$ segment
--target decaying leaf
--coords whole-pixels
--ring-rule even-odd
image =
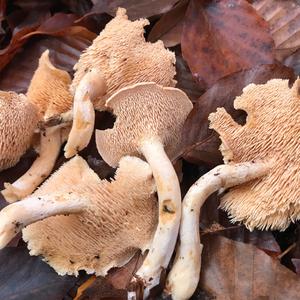
[[[57,13],[40,24],[35,24],[31,26],[26,26],[21,30],[17,31],[13,36],[8,46],[0,51],[0,71],[4,68],[14,56],[17,52],[26,42],[29,38],[35,35],[40,35],[42,34],[58,36],[63,36],[67,28],[69,29],[77,18],[75,15],[61,13]],[[75,28],[72,29],[75,30]]]
[[[156,22],[149,34],[148,39],[150,42],[154,42],[161,39],[164,43],[165,47],[173,47],[181,43],[181,38],[184,18],[188,3],[188,0],[182,0],[171,10],[162,16],[157,23]]]
[[[0,251],[0,279],[1,277],[0,286],[0,291],[1,299],[11,300],[16,299],[24,300],[41,299],[47,300],[62,299],[75,284],[78,279],[76,277],[66,276],[61,277],[38,257],[30,257],[27,248],[23,245],[22,247],[14,248],[7,248]]]
[[[162,14],[167,12],[180,0],[154,0],[150,1],[146,0],[138,0],[140,1],[132,0],[92,0],[94,6],[91,12],[103,13],[107,13],[113,16],[115,16],[116,11],[118,7],[122,7],[127,9],[127,13],[130,19],[133,20],[141,18],[147,18],[156,15]]]
[[[220,141],[216,133],[209,129],[208,124],[208,115],[219,107],[223,107],[236,119],[241,122],[245,118],[245,113],[234,109],[233,106],[233,100],[242,93],[242,89],[247,85],[251,83],[262,84],[273,78],[280,78],[293,80],[295,79],[293,71],[289,68],[281,65],[274,64],[272,65],[264,65],[256,67],[252,69],[239,72],[226,77],[220,80],[203,94],[196,103],[192,111],[186,121],[182,137],[184,146],[182,155],[187,160],[194,163],[206,162],[212,165],[218,164],[222,162],[221,154],[218,149],[220,144]]]
[[[300,47],[300,6],[298,1],[292,0],[258,0],[253,3],[253,6],[258,12],[269,24],[271,32],[273,38],[275,43],[276,53],[276,58],[281,61]]]
[[[27,89],[34,72],[37,67],[39,58],[46,49],[50,49],[50,56],[51,60],[56,67],[72,73],[74,64],[76,63],[82,51],[89,46],[96,35],[83,27],[78,26],[71,28],[67,28],[61,31],[59,36],[48,36],[30,41],[27,47],[22,52],[18,53],[11,63],[2,71],[0,73],[0,90],[11,90],[20,93],[25,93]]]
[[[182,51],[183,57],[187,62],[192,72],[194,77],[210,86],[219,79],[225,76],[243,69],[247,69],[262,64],[268,64],[274,61],[273,41],[268,31],[268,25],[256,12],[254,8],[245,0],[203,1],[191,0],[189,4],[184,22],[182,37]]]
[[[207,236],[203,238],[204,248],[202,259],[203,264],[202,266],[200,287],[207,291],[219,300],[258,299],[298,299],[300,291],[300,284],[299,277],[287,268],[280,264],[279,260],[274,259],[254,246],[230,240],[226,238],[218,236]]]

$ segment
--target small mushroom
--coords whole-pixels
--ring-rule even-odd
[[[155,196],[155,186],[151,170],[148,164],[137,158],[131,157],[125,157],[121,160],[114,179],[110,183],[106,180],[101,180],[81,157],[76,156],[65,164],[55,173],[31,196],[23,200],[8,206],[0,212],[0,243],[1,249],[18,231],[27,226],[23,231],[23,239],[27,242],[31,255],[42,255],[45,261],[61,275],[66,274],[77,274],[81,270],[100,275],[104,275],[113,267],[122,266],[131,259],[138,249],[145,251],[150,245],[157,222],[157,202]]]
[[[98,110],[103,110],[105,105],[105,101],[114,93],[123,87],[140,82],[155,82],[164,86],[175,86],[176,81],[173,78],[175,74],[175,54],[164,48],[163,42],[159,41],[155,43],[146,42],[143,35],[145,26],[149,24],[148,20],[144,19],[133,21],[128,20],[125,9],[119,8],[116,13],[116,17],[109,22],[105,28],[81,56],[74,68],[75,72],[71,87],[71,91],[75,96],[73,111],[74,121],[69,140],[65,148],[65,155],[67,158],[72,156],[85,147],[89,141],[93,131],[94,119],[94,115],[91,111],[93,106]],[[89,71],[94,72],[95,76],[88,75]],[[89,93],[94,93],[92,98]],[[83,129],[85,133],[79,133]],[[78,138],[84,135],[84,139]],[[92,79],[94,83],[90,82]]]
[[[201,248],[199,233],[199,215],[202,204],[211,193],[221,188],[235,187],[229,190],[222,198],[221,207],[228,211],[232,220],[242,222],[251,230],[255,228],[261,229],[284,230],[290,223],[300,219],[300,174],[299,170],[300,154],[300,113],[299,78],[290,89],[287,80],[273,79],[262,85],[250,84],[243,90],[243,94],[235,99],[234,108],[247,111],[247,120],[245,125],[238,125],[223,108],[218,109],[216,113],[210,114],[211,127],[219,133],[222,143],[220,149],[223,155],[226,165],[219,166],[203,176],[191,187],[183,201],[183,213],[180,231],[180,244],[175,263],[168,277],[168,290],[174,299],[187,299],[191,297],[197,286],[199,278],[201,265]]]
[[[38,114],[35,106],[28,102],[26,98],[23,94],[17,94],[13,92],[8,92],[0,91],[0,128],[1,132],[0,147],[0,171],[11,167],[15,165],[26,151],[30,147],[34,132],[38,122]]]
[[[56,68],[51,63],[49,57],[49,50],[46,50],[41,56],[38,67],[34,74],[27,92],[27,101],[34,105],[39,115],[39,121],[42,123],[47,119],[67,111],[72,107],[72,96],[69,91],[69,86],[71,82],[71,78],[67,72]],[[13,202],[21,199],[32,193],[49,175],[53,168],[60,151],[61,146],[64,141],[61,135],[62,126],[67,125],[60,125],[55,127],[43,129],[40,134],[40,145],[39,155],[29,170],[21,177],[13,183],[4,183],[5,188],[1,193],[8,202]],[[34,127],[30,133],[33,134]]]
[[[158,284],[162,269],[167,267],[176,243],[181,213],[181,193],[177,175],[169,158],[173,158],[180,148],[181,131],[185,120],[193,105],[186,94],[179,89],[168,87],[163,87],[154,83],[139,83],[122,89],[107,100],[106,105],[117,117],[113,128],[102,131],[96,130],[96,138],[97,148],[100,154],[109,165],[116,166],[121,158],[126,155],[144,156],[152,169],[156,184],[159,201],[159,221],[151,248],[142,266],[136,274],[142,283],[146,285],[145,296],[149,293],[150,289]]]

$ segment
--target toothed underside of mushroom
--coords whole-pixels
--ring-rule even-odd
[[[105,101],[115,92],[121,88],[139,82],[155,82],[164,86],[175,86],[176,82],[173,78],[176,74],[175,67],[175,54],[164,48],[163,42],[159,41],[155,43],[146,42],[143,35],[145,26],[149,24],[148,20],[144,19],[137,20],[133,22],[128,19],[125,9],[118,9],[116,17],[109,22],[105,28],[81,56],[74,68],[75,72],[74,78],[71,87],[71,91],[73,94],[80,81],[88,70],[92,68],[97,68],[102,72],[106,80],[107,92],[105,96],[97,99],[96,104],[96,108],[103,109]]]
[[[28,242],[31,255],[43,255],[45,260],[60,274],[73,274],[77,275],[79,270],[85,270],[89,273],[95,273],[104,276],[111,267],[122,266],[134,255],[137,249],[145,250],[151,242],[153,233],[157,223],[157,204],[154,195],[154,184],[151,171],[148,164],[136,158],[125,158],[120,163],[120,167],[116,173],[116,178],[110,182],[101,179],[90,169],[85,161],[79,157],[75,157],[64,165],[43,184],[33,195],[38,196],[53,192],[76,192],[90,200],[86,211],[78,215],[59,216],[51,217],[31,225],[23,230],[23,239]]]
[[[46,50],[42,55],[39,60],[39,65],[34,74],[27,92],[27,96],[30,102],[31,102],[37,106],[42,117],[46,119],[54,115],[57,115],[66,112],[72,108],[73,98],[69,90],[69,87],[71,83],[71,78],[69,74],[65,71],[57,68],[52,64],[49,58],[49,50]]]
[[[0,147],[0,171],[6,169],[15,165],[30,146],[34,131],[37,125],[38,117],[35,106],[28,102],[25,96],[21,94],[17,94],[13,92],[6,92],[0,91],[0,126],[1,130]]]
[[[168,155],[171,158],[177,154],[180,145],[181,133],[181,129],[186,118],[192,107],[191,103],[183,92],[174,88],[164,88],[153,83],[139,83],[129,87],[125,88],[121,90],[108,99],[106,106],[113,111],[117,118],[112,129],[103,130],[97,130],[96,135],[97,147],[103,158],[107,163],[113,166],[117,165],[119,160],[125,155],[141,156],[138,150],[145,141],[155,138],[159,140],[165,147],[165,151]]]
[[[248,115],[245,126],[238,125],[224,109],[220,109],[210,116],[211,128],[215,129],[220,135],[222,142],[220,149],[224,157],[224,162],[237,163],[259,159],[273,158],[276,163],[269,173],[264,177],[236,187],[232,189],[222,198],[221,207],[228,212],[233,221],[243,221],[249,229],[275,229],[284,230],[292,222],[300,219],[300,174],[299,170],[300,160],[300,113],[299,78],[290,89],[287,80],[274,79],[263,85],[249,85],[243,90],[243,94],[234,101],[234,108],[246,111]]]

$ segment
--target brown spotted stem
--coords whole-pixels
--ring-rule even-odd
[[[71,131],[66,145],[64,149],[66,158],[70,158],[76,154],[87,146],[91,138],[93,132],[95,120],[95,112],[94,107],[92,101],[96,98],[106,93],[106,85],[105,80],[99,71],[92,69],[86,73],[86,74],[80,82],[75,92],[73,107],[73,121]]]
[[[12,203],[25,197],[29,195],[48,177],[52,170],[59,154],[62,142],[61,135],[61,128],[59,127],[46,128],[45,131],[41,132],[40,143],[40,148],[39,155],[30,168],[26,173],[13,183],[4,183],[5,189],[1,191],[4,197],[8,202]]]
[[[201,208],[207,198],[213,193],[223,188],[225,189],[266,175],[270,169],[272,164],[269,162],[248,162],[231,165],[222,165],[215,168],[201,177],[189,190],[184,198],[182,208],[182,216],[180,228],[180,243],[176,255],[175,262],[168,276],[166,291],[172,295],[172,299],[177,300],[184,300],[188,299],[192,296],[198,285],[201,267],[201,254],[203,246],[200,242],[199,225],[199,217]]]
[[[54,193],[39,197],[33,196],[7,206],[0,211],[0,249],[4,248],[18,232],[19,232],[26,226],[43,219],[57,215],[73,213],[78,213],[84,210],[87,206],[88,201],[81,196],[74,193],[60,193],[54,194]]]
[[[145,298],[149,295],[150,289],[159,284],[160,276],[163,269],[167,268],[175,246],[179,228],[181,213],[181,193],[178,178],[172,164],[169,159],[164,150],[164,148],[160,141],[154,140],[150,140],[142,143],[141,150],[152,170],[156,184],[159,203],[159,219],[156,231],[150,248],[147,257],[136,274],[137,278],[141,279],[145,286],[144,294]]]

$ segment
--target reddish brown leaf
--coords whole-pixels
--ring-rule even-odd
[[[219,107],[223,107],[237,120],[242,121],[245,115],[243,111],[238,111],[233,108],[233,100],[242,93],[242,89],[247,85],[251,83],[262,84],[273,78],[283,78],[293,80],[295,79],[294,73],[290,68],[280,65],[272,64],[274,65],[262,65],[249,70],[241,71],[226,77],[220,80],[200,97],[186,121],[183,132],[183,143],[184,145],[182,154],[185,159],[194,163],[198,163],[205,162],[214,165],[222,162],[222,158],[218,149],[220,144],[218,136],[214,131],[209,129],[208,115]]]
[[[293,0],[256,0],[253,5],[258,12],[270,25],[271,33],[275,43],[276,53],[276,58],[281,61],[292,53],[299,49],[300,45],[300,3]]]
[[[60,276],[49,266],[38,257],[29,256],[27,248],[23,245],[22,247],[14,248],[7,248],[0,251],[0,263],[1,267],[0,272],[0,289],[1,299],[10,300],[14,300],[18,299],[23,300],[42,299],[47,300],[62,299],[66,294],[78,280],[76,277],[66,276]]]
[[[78,300],[83,300],[87,299],[92,300],[106,300],[110,299],[127,300],[127,293],[126,289],[131,280],[133,275],[138,268],[141,264],[144,258],[140,253],[137,253],[124,267],[113,270],[104,278],[103,277],[99,277],[84,291],[81,296]]]
[[[50,36],[35,40],[30,41],[29,43],[21,53],[17,54],[13,61],[0,73],[0,90],[10,90],[25,93],[27,90],[29,83],[38,64],[38,60],[40,56],[46,49],[50,49],[50,54],[51,60],[56,67],[63,69],[71,73],[74,65],[77,61],[82,51],[89,46],[96,35],[90,32],[83,27],[76,26],[76,27],[66,29],[61,31],[57,37]]]
[[[256,12],[254,8],[245,0],[232,0],[216,1],[218,0],[207,1],[191,0],[186,15],[184,22],[182,37],[182,51],[184,59],[186,60],[193,74],[198,80],[205,82],[209,87],[219,79],[225,76],[243,69],[247,69],[262,64],[272,63],[274,60],[273,41],[268,31],[268,25]]]
[[[174,8],[162,16],[158,22],[154,25],[149,34],[148,39],[150,42],[154,42],[161,39],[164,43],[165,47],[172,47],[180,44],[183,24],[183,21],[185,14],[187,8],[188,2],[187,0],[183,0],[177,4]]]
[[[294,258],[292,259],[291,259],[293,264],[295,268],[296,273],[299,275],[300,275],[300,259]]]
[[[193,101],[199,98],[199,96],[203,94],[204,90],[204,86],[198,83],[192,75],[189,68],[184,60],[183,60],[179,46],[178,45],[175,49],[176,59],[176,75],[175,77],[177,81],[177,83],[176,87],[182,89],[189,97],[189,98]]]
[[[91,0],[94,4],[92,11],[99,13],[107,13],[114,16],[116,11],[118,7],[122,7],[127,9],[128,17],[133,20],[144,17],[147,18],[156,15],[162,14],[167,12],[180,0],[151,0],[153,1],[145,0],[138,0],[140,1],[132,0]]]
[[[274,299],[278,300],[293,299],[298,299],[300,291],[300,284],[299,277],[294,273],[285,267],[277,260],[272,258],[257,248],[251,245],[233,241],[223,237],[213,236],[203,237],[204,249],[202,259],[202,266],[200,286],[218,299],[222,300],[255,299]]]
[[[8,46],[0,51],[0,71],[4,68],[14,56],[17,52],[25,43],[31,36],[44,34],[49,35],[54,35],[56,36],[65,35],[67,30],[74,32],[80,30],[71,26],[77,18],[76,16],[71,14],[67,15],[63,13],[57,13],[47,20],[41,24],[34,23],[33,25],[23,27],[17,31],[15,27],[13,38]]]
[[[299,75],[300,75],[300,49],[294,53],[290,56],[285,59],[284,64],[289,67],[293,68],[296,74]]]

